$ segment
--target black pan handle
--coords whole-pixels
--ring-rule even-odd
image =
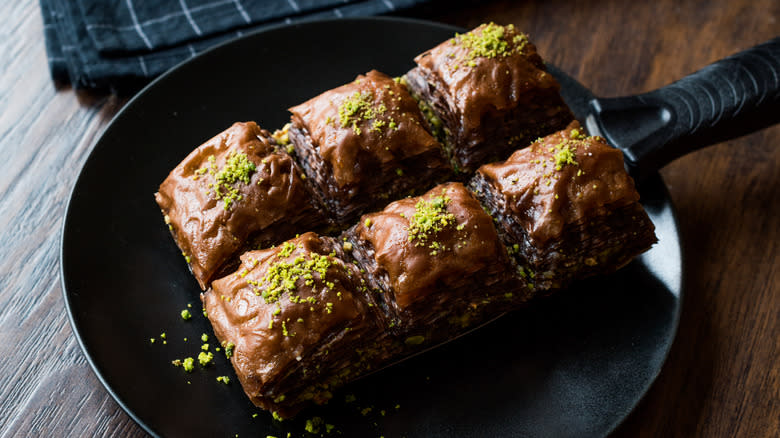
[[[590,103],[590,115],[586,121],[590,131],[597,131],[613,145],[623,150],[627,167],[633,176],[638,179],[661,168],[676,158],[704,147],[746,134],[780,122],[780,36],[767,42],[714,63],[676,82],[646,94],[617,98],[595,98]]]

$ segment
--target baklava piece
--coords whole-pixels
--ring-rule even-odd
[[[292,113],[292,121],[288,134],[316,196],[339,226],[348,226],[362,213],[417,190],[424,190],[448,177],[451,171],[441,145],[430,133],[426,122],[415,101],[404,87],[383,73],[371,71],[352,82],[331,90],[290,109]]]
[[[358,224],[344,233],[353,256],[365,272],[371,287],[382,291],[380,307],[388,314],[402,343],[412,348],[428,346],[453,337],[483,321],[486,316],[497,316],[503,310],[510,310],[524,301],[528,290],[513,279],[513,266],[505,248],[498,236],[492,219],[468,190],[460,183],[447,183],[436,187],[420,197],[406,198],[389,204],[383,211],[363,216]]]
[[[212,283],[212,289],[201,295],[205,310],[218,339],[228,355],[244,390],[254,404],[281,417],[291,417],[308,402],[321,403],[328,401],[336,387],[368,371],[374,363],[381,362],[386,357],[376,345],[384,332],[355,265],[345,262],[341,247],[334,239],[308,232],[274,248],[243,253],[239,270]]]
[[[446,150],[457,170],[468,174],[487,162],[505,159],[513,150],[525,146],[538,137],[563,129],[574,118],[559,94],[559,84],[546,70],[542,59],[526,35],[517,31],[513,25],[501,26],[492,23],[484,24],[465,34],[459,35],[415,57],[417,65],[405,75],[406,83],[429,117],[430,124],[439,129]]]
[[[211,280],[235,267],[238,262],[238,255],[245,250],[277,243],[294,235],[302,229],[309,229],[323,222],[322,215],[315,206],[301,179],[302,171],[291,157],[271,138],[269,133],[253,122],[235,124],[193,151],[164,180],[155,196],[175,240],[200,286],[205,290]]]
[[[507,161],[482,166],[470,183],[471,188],[497,221],[500,231],[528,282],[542,291],[564,287],[573,281],[592,275],[611,272],[626,264],[657,241],[652,223],[641,205],[632,179],[624,169],[622,152],[609,146],[602,138],[585,136],[579,124],[573,121],[566,129],[538,140],[529,147],[515,152]]]

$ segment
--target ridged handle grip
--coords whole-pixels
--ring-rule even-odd
[[[590,103],[591,114],[587,123],[598,130],[610,143],[623,150],[629,170],[636,179],[656,171],[676,158],[704,147],[746,134],[780,122],[780,36],[767,42],[714,63],[672,84],[648,93],[630,97],[594,99]]]

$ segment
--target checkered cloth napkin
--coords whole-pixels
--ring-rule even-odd
[[[427,0],[40,0],[49,65],[53,79],[62,82],[69,82],[76,88],[106,89],[122,94],[132,92],[169,68],[216,44],[255,30],[275,24],[315,18],[352,17],[383,14],[407,8],[422,3]]]

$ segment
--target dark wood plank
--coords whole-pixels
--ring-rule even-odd
[[[69,192],[95,138],[124,103],[122,99],[56,90],[48,76],[38,2],[33,0],[0,3],[0,16],[6,17],[0,48],[0,203],[0,319],[4,339],[0,344],[0,435],[7,436],[145,436],[144,432],[119,408],[92,373],[72,333],[65,313],[59,276],[59,235]],[[684,307],[679,334],[663,371],[643,401],[613,436],[749,437],[780,435],[780,247],[780,126],[683,157],[662,171],[678,210],[688,262]],[[530,34],[547,60],[566,70],[600,95],[613,96],[637,93],[659,87],[718,59],[780,34],[780,3],[773,0],[741,0],[626,2],[617,0],[575,3],[559,0],[438,3],[412,11],[414,16],[470,27],[485,21],[513,23]]]

